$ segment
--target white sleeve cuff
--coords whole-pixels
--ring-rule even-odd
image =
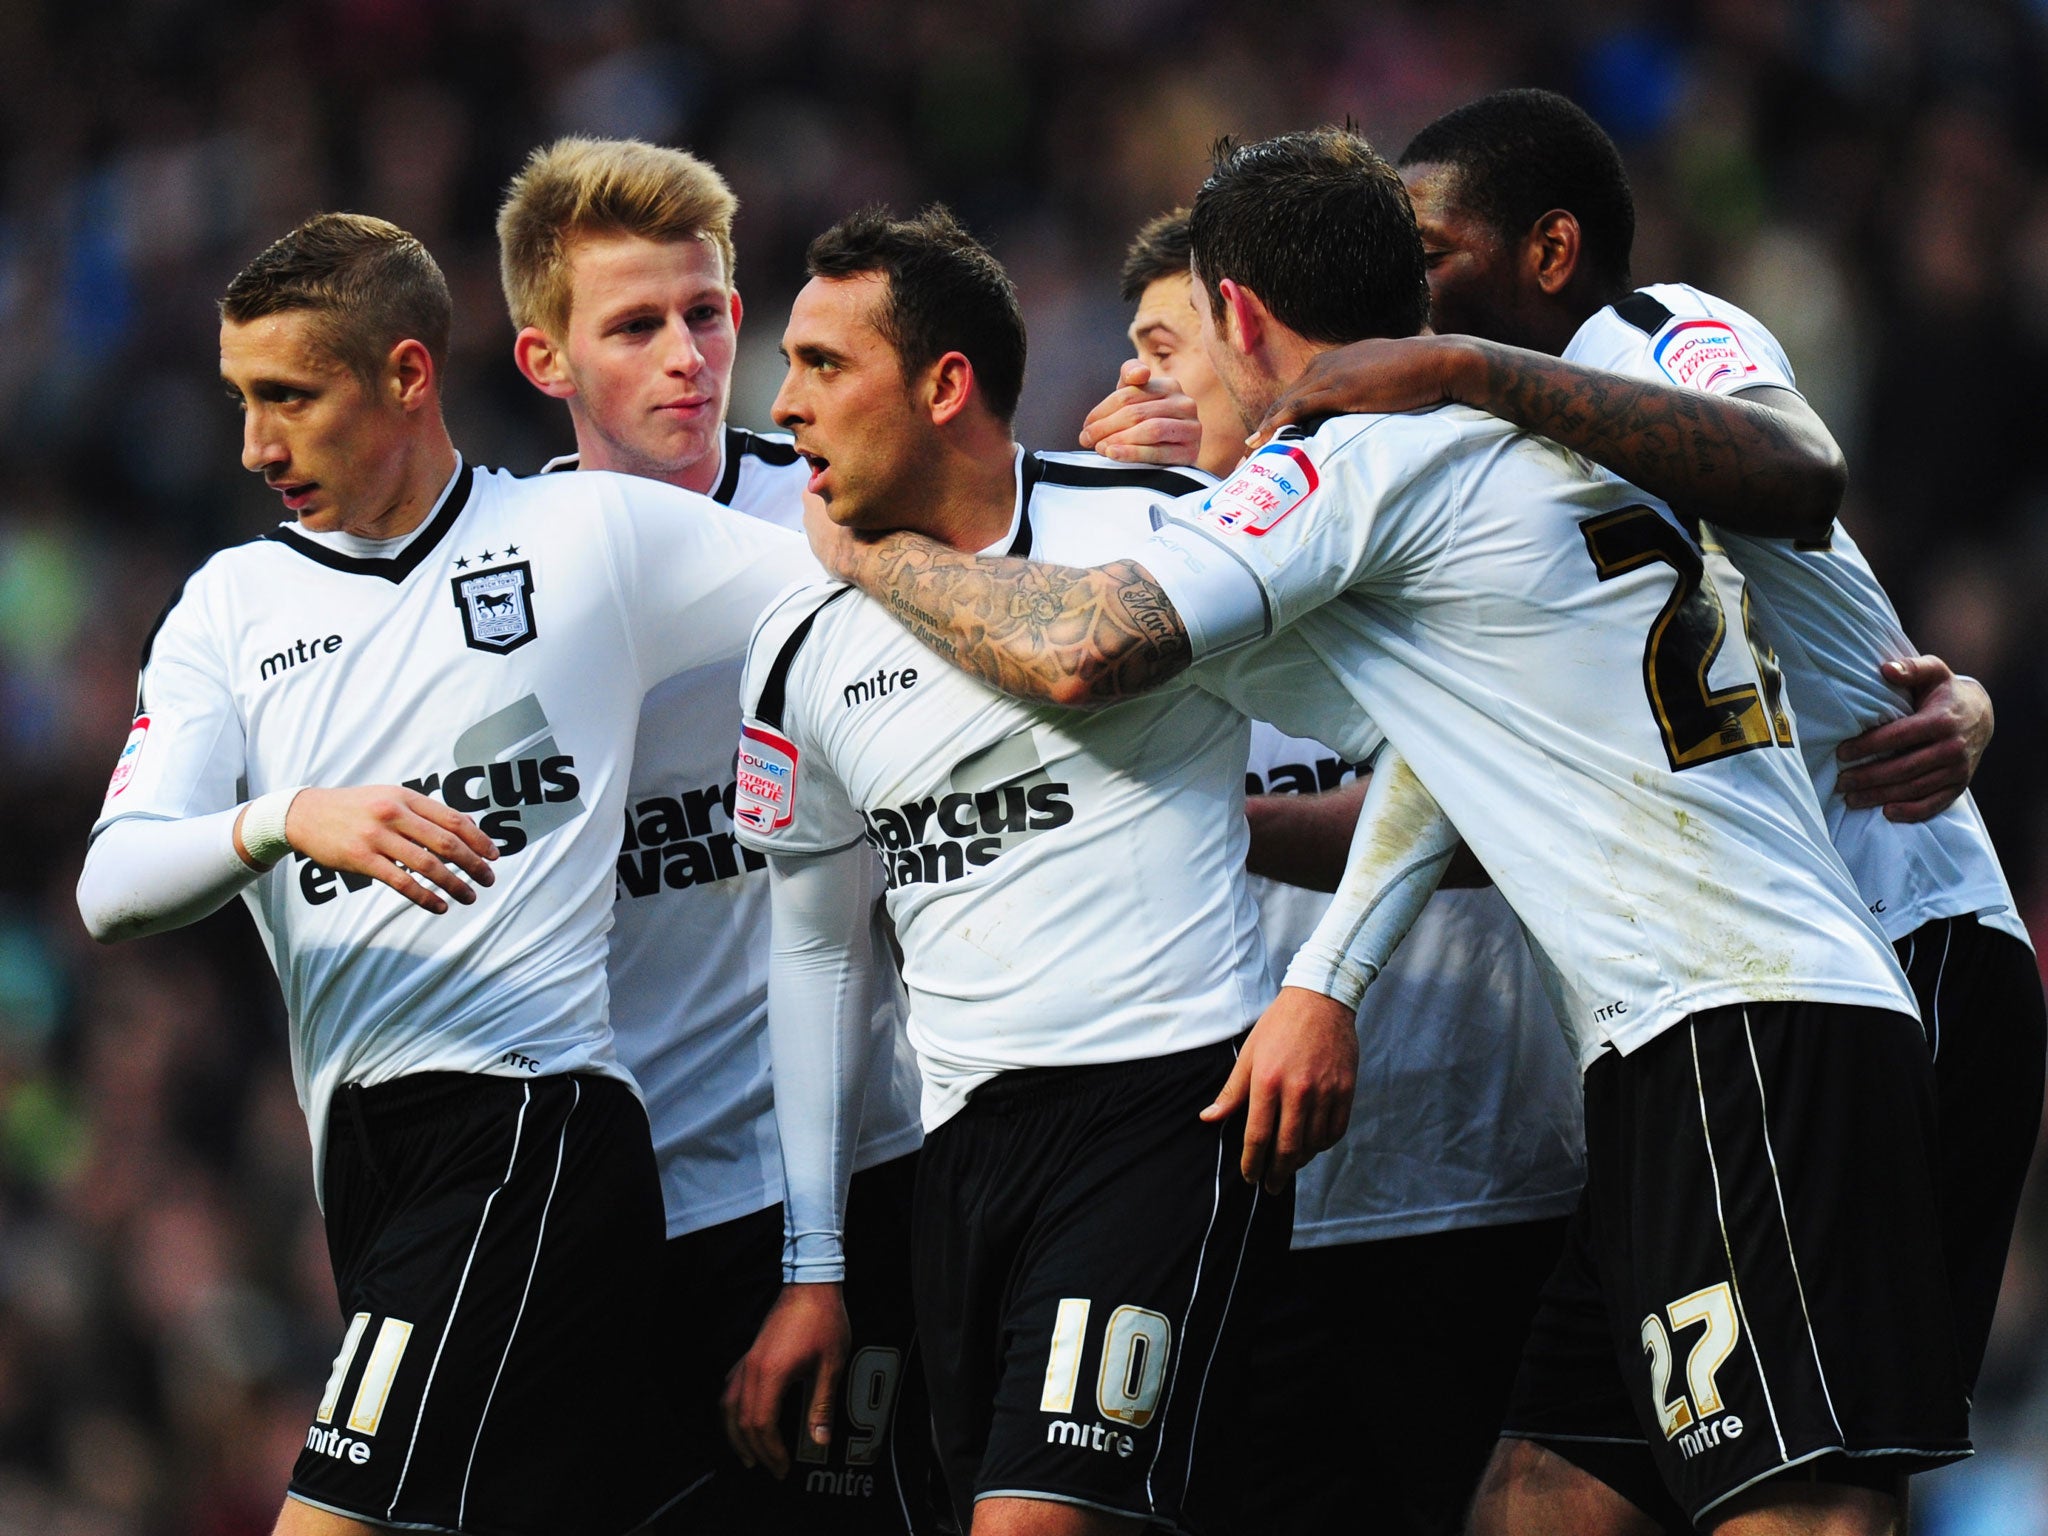
[[[1460,841],[1457,831],[1398,754],[1390,748],[1380,753],[1336,894],[1317,927],[1289,964],[1283,984],[1317,992],[1355,1009],[1420,914],[1442,878]]]
[[[1143,566],[1164,592],[1186,630],[1195,662],[1264,638],[1272,629],[1272,610],[1260,581],[1239,557],[1189,524],[1168,520],[1157,526],[1152,536],[1128,556]]]

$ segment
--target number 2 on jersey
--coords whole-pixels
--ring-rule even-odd
[[[1679,529],[1650,507],[1638,505],[1586,520],[1580,529],[1601,582],[1657,562],[1671,566],[1678,580],[1646,638],[1643,666],[1645,690],[1672,769],[1682,770],[1759,747],[1794,745],[1790,723],[1782,704],[1782,676],[1774,658],[1758,642],[1751,628],[1747,591],[1743,600],[1744,629],[1758,681],[1715,690],[1707,679],[1728,634],[1722,601],[1699,553]]]

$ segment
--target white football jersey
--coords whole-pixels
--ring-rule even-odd
[[[1699,548],[1666,508],[1563,448],[1461,405],[1408,415],[1340,417],[1269,443],[1208,498],[1189,498],[1137,554],[1179,607],[1208,604],[1190,632],[1212,634],[1250,620],[1272,638],[1196,667],[1191,674],[1248,713],[1356,756],[1378,726],[1394,742],[1494,879],[1546,956],[1545,974],[1584,1066],[1608,1045],[1628,1052],[1693,1012],[1747,1001],[1812,999],[1916,1012],[1902,973],[1833,850],[1785,715],[1741,635],[1739,577],[1706,570]]]
[[[1583,1181],[1583,1101],[1574,1056],[1550,1006],[1520,923],[1497,890],[1440,889],[1366,994],[1358,1015],[1360,1062],[1351,1120],[1343,1139],[1296,1175],[1294,1247],[1318,1247],[1568,1215]],[[1311,793],[1334,788],[1358,770],[1327,747],[1254,723],[1247,793]],[[1331,898],[1320,893],[1254,876],[1250,879],[1277,988],[1286,960],[1307,939]]]
[[[360,558],[287,526],[210,558],[165,612],[144,661],[136,722],[94,832],[123,817],[183,818],[217,812],[277,788],[404,783],[473,816],[502,852],[476,903],[433,916],[379,883],[289,856],[243,891],[284,988],[295,1082],[312,1131],[317,1186],[333,1091],[432,1069],[511,1077],[587,1070],[624,1078],[606,1019],[605,952],[636,724],[646,690],[670,676],[741,655],[752,622],[775,594],[816,569],[802,538],[651,481],[598,472],[531,479],[460,465],[431,517],[395,556]]]
[[[670,1238],[736,1218],[779,1203],[784,1181],[765,1037],[770,918],[766,860],[735,842],[733,764],[742,658],[736,654],[657,683],[644,700],[627,796],[610,949],[611,1018],[619,1057],[638,1081],[646,1101],[661,1173]],[[882,1079],[869,1084],[856,1167],[865,1168],[913,1150],[920,1144],[917,1067],[901,1028],[900,989],[893,975],[881,974],[875,1015]],[[711,499],[767,523],[800,532],[807,470],[788,438],[727,426],[722,437],[723,468]],[[572,455],[548,468],[575,467]]]
[[[910,1001],[909,1033],[924,1074],[924,1124],[929,1131],[953,1115],[976,1085],[1007,1069],[1141,1060],[1229,1039],[1250,1027],[1266,998],[1266,965],[1244,876],[1246,721],[1222,701],[1185,686],[1097,713],[1024,705],[939,662],[882,607],[844,585],[819,585],[787,596],[762,623],[749,651],[739,775],[741,839],[766,853],[823,854],[866,840],[881,853]],[[1016,521],[993,549],[1064,562],[1092,563],[1149,528],[1152,504],[1202,481],[1174,472],[1120,467],[1086,454],[1020,454]]]
[[[1759,632],[1775,650],[1798,712],[1800,744],[1836,846],[1881,926],[1896,941],[1932,920],[1976,912],[1982,922],[2030,943],[1978,810],[1967,793],[1939,816],[1922,823],[1893,823],[1877,808],[1851,809],[1837,787],[1839,744],[1910,711],[1910,699],[1880,678],[1880,664],[1916,654],[1886,593],[1848,532],[1838,526],[1823,546],[1713,532],[1750,584]],[[1566,360],[1617,373],[1725,394],[1761,386],[1797,389],[1789,361],[1770,332],[1739,308],[1685,285],[1655,285],[1587,319],[1564,354]]]

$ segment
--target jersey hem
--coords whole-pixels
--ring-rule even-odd
[[[666,1238],[672,1240],[781,1205],[785,1197],[779,1180],[743,1195],[734,1196],[714,1204],[693,1204],[680,1211],[668,1211],[665,1216]],[[859,1173],[914,1152],[922,1146],[923,1132],[920,1125],[913,1123],[886,1136],[860,1144],[855,1153],[853,1172]]]
[[[1373,1216],[1344,1218],[1296,1226],[1291,1243],[1292,1250],[1301,1251],[1399,1238],[1477,1229],[1569,1215],[1579,1202],[1581,1185],[1544,1194]]]
[[[1919,1023],[1918,1007],[1909,994],[1897,988],[1813,980],[1790,980],[1778,983],[1771,996],[1760,997],[1737,982],[1678,996],[1629,1029],[1588,1039],[1578,1052],[1582,1072],[1608,1048],[1624,1056],[1633,1054],[1670,1029],[1696,1015],[1719,1008],[1746,1004],[1821,1003],[1873,1008],[1898,1013]]]
[[[923,1143],[923,1130],[921,1124],[914,1121],[899,1130],[871,1141],[863,1141],[856,1149],[853,1164],[853,1172],[860,1173],[910,1154],[920,1149]]]
[[[1889,940],[1896,945],[1930,923],[1953,918],[1974,917],[1981,926],[2009,934],[2033,948],[2032,942],[2009,894],[2001,888],[1979,888],[1940,892],[1927,899],[1881,914],[1873,914]]]
[[[1110,1067],[1158,1059],[1200,1049],[1238,1038],[1251,1028],[1254,1020],[1172,1043],[1168,1049],[1130,1055],[1081,1060],[1015,1061],[950,1075],[943,1090],[935,1088],[931,1075],[924,1069],[925,1055],[919,1056],[924,1112],[921,1124],[927,1137],[966,1107],[973,1092],[1004,1073],[1049,1068]],[[936,1100],[943,1105],[943,1112],[934,1115],[930,1112]]]

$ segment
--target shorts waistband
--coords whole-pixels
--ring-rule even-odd
[[[970,1109],[1006,1109],[1072,1093],[1111,1091],[1131,1083],[1155,1081],[1161,1077],[1221,1067],[1226,1074],[1244,1037],[1239,1037],[1164,1055],[1119,1062],[1070,1066],[1021,1068],[1004,1071],[975,1088],[967,1101]]]
[[[530,1088],[553,1092],[554,1086],[579,1079],[587,1088],[614,1080],[593,1074],[552,1074],[523,1078],[445,1071],[422,1071],[372,1085],[345,1083],[336,1089],[330,1109],[331,1122],[340,1123],[344,1115],[358,1126],[395,1130],[446,1116],[452,1110],[470,1106],[485,1107],[519,1102]]]

